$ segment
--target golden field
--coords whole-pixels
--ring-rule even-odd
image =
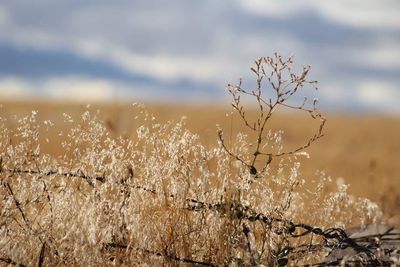
[[[378,203],[391,224],[400,225],[400,118],[373,114],[348,114],[330,113],[324,114],[327,119],[323,138],[314,143],[306,150],[310,155],[310,159],[302,160],[301,175],[306,179],[313,179],[316,170],[322,170],[334,179],[341,178],[350,185],[349,191],[356,196],[366,197]],[[187,117],[186,126],[193,132],[198,134],[203,142],[207,144],[216,144],[217,140],[216,124],[220,124],[228,138],[244,128],[243,124],[235,113],[229,115],[232,111],[229,106],[206,106],[198,105],[194,106],[155,104],[150,104],[145,107],[160,122],[171,120],[177,121],[183,116]],[[41,145],[42,151],[55,155],[61,154],[60,147],[53,145],[58,138],[58,131],[65,131],[62,114],[66,113],[74,117],[80,116],[88,107],[83,105],[67,103],[27,102],[6,102],[2,101],[1,116],[10,118],[15,115],[20,116],[29,114],[33,110],[37,110],[39,114],[39,120],[51,120],[56,126],[48,133],[50,142],[43,141]],[[317,125],[311,124],[309,117],[290,113],[282,114],[278,112],[268,126],[272,129],[282,129],[284,133],[283,143],[285,148],[289,149],[303,144],[315,132]],[[135,138],[137,125],[134,119],[136,110],[129,104],[97,104],[89,107],[91,111],[100,110],[100,116],[104,119],[109,130],[116,136],[121,135],[128,138]]]

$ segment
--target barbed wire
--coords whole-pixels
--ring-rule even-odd
[[[287,257],[291,254],[301,254],[313,251],[319,251],[323,249],[338,250],[343,250],[350,248],[355,251],[355,255],[364,255],[364,257],[358,257],[358,259],[348,259],[345,263],[352,264],[358,264],[378,266],[390,266],[394,262],[390,260],[379,260],[376,253],[381,241],[400,241],[400,232],[391,232],[394,228],[389,228],[386,232],[379,234],[372,234],[359,237],[351,238],[343,228],[330,228],[326,229],[302,223],[296,223],[286,219],[264,214],[255,210],[236,201],[228,202],[210,203],[187,197],[185,209],[195,212],[208,211],[215,211],[234,220],[245,220],[251,222],[261,222],[272,232],[277,235],[287,235],[293,238],[300,238],[311,234],[321,237],[323,242],[319,244],[300,244],[295,247],[287,246],[281,250],[279,261],[287,263]],[[93,181],[104,183],[111,178],[104,175],[94,176],[86,175],[80,171],[76,173],[70,172],[52,171],[54,170],[42,171],[39,169],[26,169],[16,168],[12,169],[0,167],[0,173],[36,175],[45,176],[51,176],[56,175],[73,178],[80,178],[85,180],[91,187],[95,186]],[[131,247],[126,244],[120,243],[109,243],[104,246],[110,248],[128,249],[140,251],[155,256],[164,258],[167,260],[203,266],[217,266],[215,263],[185,258],[165,253],[150,250],[143,248]],[[330,261],[325,261],[304,266],[332,266],[339,265],[343,262],[345,255],[341,258]],[[162,194],[154,189],[149,188],[139,185],[129,185],[130,188],[157,195]],[[0,261],[10,265],[25,266],[24,264],[18,263],[10,258],[4,257],[0,257]],[[14,193],[10,188],[9,183],[4,184],[14,199],[17,208],[21,213],[21,208],[17,199]],[[248,240],[250,231],[247,225],[243,224],[243,233]],[[391,248],[381,249],[384,255],[390,255],[395,249]],[[176,198],[175,194],[169,194],[169,198]]]

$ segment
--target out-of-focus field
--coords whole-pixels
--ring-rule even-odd
[[[316,142],[306,150],[310,155],[310,159],[302,160],[301,174],[306,179],[314,179],[316,170],[323,170],[334,179],[341,177],[350,185],[349,191],[356,196],[367,197],[378,203],[391,223],[399,225],[400,219],[400,117],[392,117],[370,114],[332,114],[324,114],[327,118],[324,137]],[[217,143],[216,124],[220,124],[228,138],[239,130],[244,129],[244,125],[236,114],[229,116],[225,115],[231,111],[230,107],[200,106],[147,105],[147,109],[161,122],[169,120],[178,120],[183,116],[187,117],[187,127],[194,132],[199,134],[202,141],[209,145]],[[66,131],[62,114],[66,113],[75,118],[88,109],[85,105],[79,105],[56,103],[32,102],[4,102],[0,100],[2,107],[0,111],[0,116],[10,118],[15,115],[20,116],[29,114],[33,110],[37,110],[39,114],[39,120],[50,120],[57,125],[49,133],[49,142],[42,141],[42,151],[56,155],[61,154],[60,147],[55,145],[59,141],[58,131]],[[270,122],[270,128],[275,130],[280,129],[284,130],[284,147],[288,150],[305,143],[310,136],[315,132],[317,125],[305,115],[277,113],[276,117]],[[128,138],[134,138],[136,134],[136,129],[139,125],[134,120],[137,111],[130,105],[95,105],[90,107],[91,112],[100,109],[100,116],[106,121],[106,125],[115,136],[121,135]],[[14,127],[11,123],[9,127]]]

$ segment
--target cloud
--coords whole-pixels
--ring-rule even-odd
[[[312,0],[283,0],[279,1],[269,0],[238,0],[241,6],[247,11],[257,15],[279,17],[290,16],[297,13],[311,10],[320,15],[338,23],[356,27],[376,27],[380,28],[384,27],[397,28],[400,26],[400,20],[398,8],[400,8],[399,2],[392,0],[371,1],[361,0],[328,0],[324,1]]]
[[[88,79],[77,77],[64,77],[62,78],[53,78],[46,81],[43,87],[42,92],[51,99],[82,102],[88,101],[93,102],[103,102],[112,101],[115,97],[115,93],[117,89],[116,85],[109,81],[97,79]]]
[[[0,80],[0,98],[7,100],[23,100],[44,98],[48,100],[83,102],[104,102],[114,100],[118,84],[113,83],[110,81],[97,79],[93,79],[81,77],[64,77],[52,78],[40,81],[27,79],[23,79],[15,77],[2,77]]]
[[[236,82],[239,76],[249,79],[253,78],[248,69],[255,58],[271,54],[276,51],[286,56],[293,51],[296,55],[296,65],[313,64],[311,78],[321,81],[321,93],[327,88],[336,88],[329,101],[332,106],[350,106],[355,103],[361,103],[359,94],[349,93],[349,87],[359,88],[359,84],[385,80],[391,84],[400,84],[399,74],[400,69],[399,2],[395,0],[372,1],[364,0],[290,0],[274,1],[270,0],[196,1],[173,0],[165,4],[152,0],[119,1],[118,4],[104,0],[89,2],[39,0],[32,2],[15,0],[0,3],[0,48],[7,46],[24,52],[11,54],[9,49],[1,55],[0,75],[13,76],[36,83],[68,77],[82,77],[75,84],[83,84],[87,81],[106,81],[98,87],[117,88],[119,93],[128,96],[139,95],[147,99],[152,98],[156,100],[175,99],[177,95],[184,99],[207,98],[211,101],[223,100],[222,93],[226,84]],[[57,94],[49,89],[45,94]]]
[[[374,47],[371,47],[359,50],[358,53],[354,53],[352,54],[356,61],[359,62],[364,61],[368,65],[378,67],[381,69],[400,69],[400,51],[399,44],[391,41],[386,42]]]
[[[189,77],[195,81],[210,80],[214,80],[218,77],[219,69],[229,69],[228,64],[223,60],[219,62],[207,57],[208,58],[203,58],[195,56],[187,57],[167,55],[160,55],[154,56],[137,54],[127,49],[117,46],[110,50],[106,49],[99,53],[100,57],[108,59],[115,64],[132,73],[141,73],[146,75],[150,74],[158,79],[169,80],[174,80]]]
[[[238,0],[238,3],[247,11],[258,15],[267,16],[280,17],[297,13],[299,9],[303,9],[308,7],[310,1],[306,1],[284,0],[280,1],[268,0]]]
[[[228,73],[238,72],[244,58],[248,63],[267,50],[274,51],[273,44],[268,45],[262,40],[250,42],[253,44],[258,43],[256,51],[247,46],[248,41],[246,36],[238,37],[245,30],[233,27],[240,12],[234,4],[221,5],[211,1],[188,4],[181,1],[172,1],[168,5],[154,8],[154,1],[138,1],[124,2],[118,5],[111,4],[107,1],[98,1],[96,5],[87,8],[62,2],[57,6],[46,1],[38,1],[34,4],[22,4],[17,1],[9,4],[10,11],[10,26],[1,33],[13,45],[38,49],[69,51],[91,59],[104,59],[132,73],[140,73],[146,75],[151,75],[159,79],[169,80],[186,78],[195,80],[220,81],[226,81],[221,72]],[[252,27],[250,20],[246,27]]]
[[[375,81],[367,81],[361,84],[355,89],[358,95],[358,99],[372,110],[383,112],[388,112],[388,111],[400,114],[400,107],[398,102],[400,98],[400,89],[398,83],[397,85],[392,83],[383,81],[379,82]]]
[[[400,19],[398,10],[400,7],[399,1],[387,0],[374,1],[356,0],[345,0],[323,1],[315,1],[313,3],[320,12],[336,22],[346,24],[357,27],[375,27],[380,28],[387,27],[397,29],[400,25]]]
[[[210,93],[207,88],[199,88],[196,90],[188,90],[184,83],[180,85],[170,85],[170,87],[161,87],[156,83],[137,83],[123,82],[116,80],[105,79],[86,76],[68,75],[70,76],[60,76],[42,77],[41,79],[31,78],[24,78],[8,76],[0,76],[0,100],[18,100],[41,99],[56,101],[63,101],[85,103],[108,102],[120,101],[123,102],[135,102],[139,101],[154,102],[154,101],[161,102],[180,103],[184,100],[187,103],[215,103],[219,98],[210,99]],[[223,92],[213,92],[213,95],[219,96]],[[164,95],[160,98],[156,96]]]
[[[34,94],[33,88],[26,82],[21,79],[20,79],[13,77],[8,77],[6,78],[0,79],[0,99],[13,100],[22,100],[26,99],[30,97]]]

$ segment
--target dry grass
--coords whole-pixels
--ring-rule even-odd
[[[393,168],[398,144],[395,138],[395,120],[388,118],[364,118],[332,116],[325,130],[325,118],[317,111],[315,103],[289,104],[288,99],[308,86],[314,87],[316,83],[307,79],[309,66],[296,75],[292,70],[292,57],[285,60],[276,55],[255,61],[256,88],[249,92],[242,87],[242,81],[229,87],[233,102],[231,111],[216,107],[149,106],[107,105],[88,107],[58,103],[4,103],[0,115],[0,176],[1,180],[0,263],[61,266],[162,264],[166,265],[245,266],[281,266],[323,262],[328,252],[337,247],[355,249],[358,254],[344,260],[375,264],[387,263],[385,249],[377,256],[368,248],[359,245],[343,231],[348,227],[381,222],[381,210],[368,197],[381,203],[385,214],[384,220],[398,225],[399,181],[386,168]],[[273,96],[267,99],[263,91],[265,82],[272,87]],[[256,99],[256,105],[253,109],[241,105],[249,103],[240,96]],[[380,137],[367,134],[373,128]],[[276,115],[283,108],[297,113],[288,112]],[[383,131],[389,124],[393,131]],[[332,178],[318,170],[325,170]]]
[[[400,138],[400,118],[374,114],[350,114],[328,113],[325,129],[325,136],[307,150],[312,160],[302,160],[302,168],[301,172],[304,177],[313,177],[316,170],[323,170],[334,179],[342,178],[350,185],[349,192],[357,196],[366,197],[380,204],[386,217],[395,225],[400,226],[400,164]],[[186,125],[188,129],[199,135],[202,142],[209,145],[215,145],[217,140],[216,124],[220,124],[228,134],[231,130],[233,135],[241,129],[241,123],[239,117],[235,115],[227,117],[226,113],[231,113],[231,109],[220,106],[195,106],[146,104],[147,109],[162,123],[171,120],[178,121],[183,115],[187,117]],[[86,110],[86,105],[66,103],[32,102],[3,102],[2,116],[21,115],[27,115],[33,110],[39,110],[39,120],[50,120],[57,124],[62,121],[63,112],[77,117]],[[109,128],[115,136],[119,135],[134,138],[137,125],[135,121],[131,104],[104,104],[91,106],[92,110],[100,109],[102,118],[106,121]],[[304,142],[309,135],[315,130],[315,125],[305,117],[301,117],[295,114],[278,114],[271,122],[271,128],[284,130],[284,143],[289,147],[293,147]],[[42,141],[42,150],[53,155],[59,155],[63,153],[62,149],[51,143],[47,143]],[[55,144],[59,138],[58,131],[63,129],[51,129],[49,137]]]
[[[317,179],[316,170],[324,170],[335,179],[343,176],[346,183],[350,184],[349,193],[361,197],[367,197],[380,204],[384,212],[385,219],[398,226],[399,222],[399,181],[396,177],[399,166],[393,163],[398,156],[395,152],[400,143],[395,137],[400,130],[395,118],[379,117],[356,117],[331,114],[325,129],[326,135],[307,150],[312,158],[308,159],[298,158],[301,163],[300,176],[306,180],[305,188],[315,191],[315,184],[307,182]],[[201,142],[211,147],[217,144],[217,132],[215,124],[219,123],[226,133],[232,133],[233,137],[238,130],[239,118],[225,115],[231,111],[218,107],[189,107],[149,105],[148,108],[162,124],[171,120],[178,121],[183,115],[187,116],[187,128],[199,134]],[[55,156],[64,155],[65,151],[59,144],[66,137],[57,135],[59,131],[66,133],[70,130],[63,122],[62,113],[68,112],[76,122],[86,107],[72,104],[64,104],[61,109],[59,103],[5,103],[2,113],[28,115],[31,110],[38,110],[38,121],[50,119],[58,126],[50,129],[48,135],[44,135],[40,141],[42,152]],[[151,207],[141,207],[142,222],[161,220],[160,225],[155,225],[156,233],[160,231],[167,232],[164,242],[171,242],[175,235],[186,235],[188,231],[202,228],[202,219],[185,213],[170,213],[171,205],[183,206],[182,202],[170,203],[167,199],[156,199],[151,202]],[[100,109],[102,118],[113,136],[121,135],[133,140],[137,139],[135,129],[140,125],[135,120],[131,105],[102,105],[90,108],[93,110]],[[304,143],[308,136],[315,131],[315,124],[310,124],[308,119],[294,114],[281,114],[271,121],[271,128],[285,130],[284,142],[292,148]],[[163,260],[140,251],[128,256],[124,249],[109,252],[111,257],[116,257],[123,266],[146,262],[152,265],[167,264]],[[79,205],[85,210],[94,209],[92,206],[79,200],[79,195],[91,192],[84,181],[77,184],[68,184],[71,190],[75,190],[76,204],[65,196],[65,202],[72,206]],[[292,216],[299,221],[324,226],[319,216],[321,211],[314,213],[307,211]],[[97,256],[87,258],[84,262],[68,261],[62,262],[60,265],[104,264]],[[198,235],[183,240],[169,252],[175,255],[191,242],[198,242]],[[53,212],[59,213],[58,220],[63,216],[64,224],[73,224],[77,217],[63,215],[61,206]],[[219,227],[231,234],[233,229],[241,228],[237,225],[231,225],[231,221],[225,220]],[[113,197],[104,200],[108,203],[115,202],[116,189],[108,188],[105,195]],[[336,190],[336,182],[326,185],[324,191],[327,195]],[[344,222],[350,217],[347,210],[341,219],[339,213],[333,213],[338,222]],[[164,229],[162,225],[188,225],[180,232],[175,228]],[[217,238],[230,240],[230,236],[219,236],[213,229],[209,229],[209,235],[213,235]],[[139,192],[132,196],[147,202],[148,195]],[[223,253],[213,260],[222,264],[224,258],[233,256]],[[202,240],[202,245],[218,244],[217,240]],[[57,258],[46,258],[46,264],[60,263]],[[316,209],[326,204],[322,198],[314,204]],[[88,214],[82,210],[75,214],[79,219],[79,214],[91,216],[96,216],[96,212]],[[153,244],[149,250],[158,252],[163,246]],[[134,182],[153,188],[146,180],[137,180]],[[58,178],[48,183],[48,188],[63,180]],[[147,239],[157,239],[148,228]],[[107,206],[100,206],[100,202],[94,202],[102,212]],[[84,246],[84,253],[97,253]],[[27,212],[42,207],[26,207]],[[305,203],[301,210],[307,210],[310,204]],[[59,236],[52,237],[61,239],[65,232],[61,232]],[[117,216],[111,223],[118,225]],[[81,253],[75,252],[76,260],[80,257]],[[182,198],[186,198],[188,192],[183,192]],[[137,245],[141,243],[131,241],[131,245]],[[383,131],[378,129],[388,129],[391,126],[391,131]],[[119,196],[118,201],[123,202],[123,196]],[[162,188],[166,192],[170,192],[170,188]],[[47,143],[44,137],[52,140]],[[225,247],[228,252],[233,248]],[[274,184],[268,186],[274,189]],[[163,215],[159,211],[166,211]],[[343,206],[343,212],[347,209]],[[79,242],[91,242],[83,240]],[[358,224],[356,219],[353,223]],[[36,246],[40,246],[40,242]]]

